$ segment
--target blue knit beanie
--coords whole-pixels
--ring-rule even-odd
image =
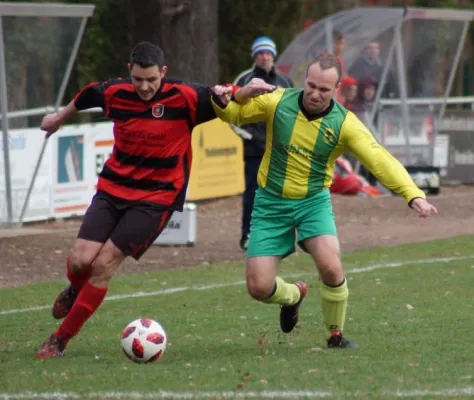
[[[258,38],[252,43],[251,50],[251,57],[254,58],[259,52],[266,51],[270,52],[275,58],[277,54],[276,45],[273,40],[268,37],[263,36]]]

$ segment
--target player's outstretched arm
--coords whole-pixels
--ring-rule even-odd
[[[341,141],[346,145],[348,150],[354,154],[372,173],[378,180],[388,188],[405,198],[409,206],[416,211],[420,217],[427,217],[438,212],[436,208],[427,201],[425,193],[417,187],[406,170],[399,161],[392,156],[384,147],[379,144],[368,130],[358,118],[353,114],[349,112],[343,125],[341,133]]]
[[[245,104],[252,98],[264,94],[269,93],[276,89],[276,87],[267,83],[263,80],[259,78],[254,78],[248,82],[245,86],[240,88],[235,92],[234,97],[235,101],[241,104]]]
[[[93,82],[84,87],[65,108],[55,113],[46,115],[43,119],[39,128],[46,132],[45,138],[48,138],[58,130],[61,126],[63,124],[75,115],[79,110],[83,110],[91,108],[98,107],[105,109],[105,99],[104,92],[108,84],[107,82]]]
[[[267,111],[268,107],[272,102],[273,93],[269,93],[256,97],[251,98],[253,91],[255,89],[241,91],[236,101],[231,101],[229,89],[224,86],[219,85],[212,88],[214,95],[212,100],[214,109],[218,118],[219,118],[225,122],[239,126],[251,123],[261,122],[265,122],[267,117]],[[250,98],[246,103],[247,104],[242,105],[237,102],[238,101],[246,98]],[[240,88],[234,93],[234,99],[238,91],[246,87]]]
[[[58,130],[61,126],[63,124],[77,113],[74,100],[73,100],[63,109],[55,113],[45,115],[41,122],[40,129],[46,132],[45,138],[48,138]]]

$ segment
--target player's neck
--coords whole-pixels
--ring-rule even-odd
[[[332,99],[328,106],[320,112],[316,112],[310,111],[304,106],[303,97],[303,91],[302,91],[299,97],[298,101],[300,109],[305,117],[310,121],[316,120],[321,118],[329,114],[331,111],[334,105],[334,101]]]

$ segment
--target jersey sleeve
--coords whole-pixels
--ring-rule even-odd
[[[212,92],[208,86],[197,84],[189,84],[188,86],[194,91],[195,95],[189,101],[194,104],[191,105],[192,112],[195,112],[194,119],[194,124],[197,125],[211,120],[217,117],[211,101]]]
[[[96,107],[99,107],[105,110],[105,95],[106,83],[102,82],[94,82],[87,85],[79,92],[78,92],[74,98],[74,103],[75,107],[79,110],[83,110]]]
[[[234,101],[230,101],[225,108],[223,106],[213,99],[212,102],[217,116],[222,120],[226,122],[240,126],[245,125],[250,123],[265,122],[268,116],[269,110],[275,95],[279,90],[270,93],[261,95],[251,99],[245,104],[241,105]]]
[[[426,198],[425,193],[417,187],[406,170],[397,159],[396,159],[382,146],[377,141],[361,121],[350,111],[346,117],[341,129],[341,140],[347,150],[354,154],[359,161],[385,186],[396,193],[404,197],[408,203],[415,198]]]

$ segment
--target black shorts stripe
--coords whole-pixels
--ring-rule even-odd
[[[169,107],[165,106],[163,110],[163,115],[158,118],[153,115],[151,109],[140,111],[127,110],[114,107],[111,107],[108,114],[108,117],[114,120],[121,121],[125,122],[131,119],[148,119],[171,120],[183,120],[188,121],[189,111],[188,107],[182,108]]]
[[[126,153],[116,149],[115,154],[117,161],[121,164],[152,169],[171,169],[176,168],[177,164],[178,164],[179,156],[165,157],[149,157],[133,155]]]
[[[121,176],[106,165],[105,165],[99,176],[116,184],[127,188],[148,191],[156,191],[160,190],[171,191],[176,191],[176,189],[172,182],[167,182],[150,180],[144,179],[136,180],[132,178],[128,177]]]

